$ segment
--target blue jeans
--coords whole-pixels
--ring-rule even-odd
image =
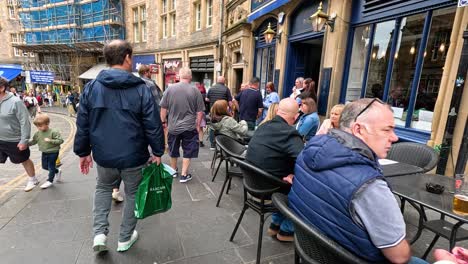
[[[248,126],[248,130],[253,130],[251,131],[255,130],[256,122],[257,121],[246,121],[246,122]]]
[[[42,168],[49,171],[48,178],[48,180],[49,182],[53,182],[54,178],[56,173],[58,173],[58,169],[56,169],[56,161],[58,157],[59,153],[57,152],[55,153],[42,153]]]
[[[280,226],[280,230],[287,233],[294,233],[294,227],[292,221],[288,219],[280,213],[278,212],[276,212],[272,214],[272,223],[276,225]]]
[[[415,257],[411,257],[410,262],[409,260],[408,264],[428,264],[430,263],[422,259]]]

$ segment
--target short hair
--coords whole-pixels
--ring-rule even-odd
[[[180,80],[181,79],[188,79],[192,77],[192,72],[190,68],[186,67],[182,67],[179,71]]]
[[[258,77],[254,77],[250,79],[249,84],[252,84],[250,85],[255,84],[259,84],[260,83],[260,79]]]
[[[369,113],[369,111],[376,107],[379,103],[375,103],[371,105],[367,110],[362,113],[360,112],[369,105],[374,98],[363,98],[349,103],[345,105],[341,114],[339,124],[339,128],[342,129],[346,129],[350,128],[351,124],[356,118],[359,114],[364,117],[365,116]],[[391,109],[388,105],[389,104],[383,104],[388,107]]]
[[[39,113],[35,118],[33,122],[35,126],[49,125],[50,121],[50,119],[47,114],[43,113]]]
[[[7,79],[3,77],[0,77],[0,87],[4,87],[5,89],[5,90],[9,87],[9,83]]]
[[[214,121],[218,121],[218,122],[225,116],[229,116],[228,109],[227,111],[228,106],[228,102],[225,100],[217,100],[212,106],[210,111],[211,117]]]
[[[273,82],[267,82],[265,86],[267,87],[265,88],[270,88],[270,89],[273,93],[275,90],[276,92],[275,87]]]
[[[303,77],[300,77],[296,78],[296,81],[298,81],[302,83],[304,82],[304,78]]]
[[[104,46],[103,53],[107,63],[110,66],[118,65],[122,65],[127,55],[131,57],[133,52],[131,44],[127,41],[123,40],[114,40]]]
[[[138,70],[139,75],[141,76],[145,74],[150,71],[150,67],[148,65],[142,64],[141,64]]]

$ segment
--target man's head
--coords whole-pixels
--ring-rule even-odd
[[[304,78],[302,77],[300,77],[296,79],[295,82],[295,87],[299,89],[302,89],[303,87]]]
[[[33,124],[39,129],[37,130],[43,131],[47,131],[49,127],[50,121],[50,120],[47,114],[43,113],[41,113],[36,116],[33,122]]]
[[[373,150],[379,158],[385,158],[393,142],[399,140],[394,131],[395,125],[392,111],[390,107],[378,99],[364,98],[347,104],[342,111],[339,124],[340,124],[340,129],[348,132],[359,138]]]
[[[225,84],[225,80],[224,76],[218,76],[217,79],[217,83]]]
[[[11,86],[10,91],[11,93],[16,94],[17,90],[16,92],[16,88],[12,87]]]
[[[138,72],[141,78],[142,77],[149,78],[151,77],[150,68],[148,65],[145,65],[143,64],[139,67]]]
[[[8,90],[9,84],[8,80],[2,77],[0,77],[0,94],[2,94],[6,93],[7,88]]]
[[[180,80],[185,82],[190,83],[192,79],[192,74],[191,69],[187,67],[184,67],[179,70],[179,72]]]
[[[278,109],[277,115],[283,117],[289,125],[293,125],[299,115],[299,107],[295,99],[290,98],[286,98],[281,100],[279,104]]]
[[[249,82],[249,86],[252,88],[257,89],[259,88],[260,80],[258,77],[253,77]]]
[[[114,40],[109,43],[105,45],[103,52],[107,63],[110,67],[115,68],[119,68],[131,72],[132,68],[132,48],[129,42],[122,40]]]

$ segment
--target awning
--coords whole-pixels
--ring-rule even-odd
[[[0,76],[8,80],[9,82],[13,79],[20,75],[22,71],[22,67],[21,65],[11,64],[0,64]]]
[[[79,76],[80,79],[95,79],[99,73],[103,70],[108,68],[109,67],[105,64],[97,64]]]
[[[276,9],[289,2],[291,0],[272,0],[266,4],[258,9],[253,11],[248,17],[247,20],[250,23],[256,19]]]

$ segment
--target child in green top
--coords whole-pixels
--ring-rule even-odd
[[[61,170],[56,168],[56,161],[59,155],[60,145],[64,142],[59,132],[53,129],[49,129],[50,118],[44,113],[36,116],[33,123],[37,127],[38,131],[34,135],[32,140],[30,140],[29,145],[34,145],[38,143],[39,149],[42,153],[42,168],[49,171],[48,180],[40,186],[43,190],[51,186],[52,186],[54,178],[57,177],[56,180],[61,182]]]

